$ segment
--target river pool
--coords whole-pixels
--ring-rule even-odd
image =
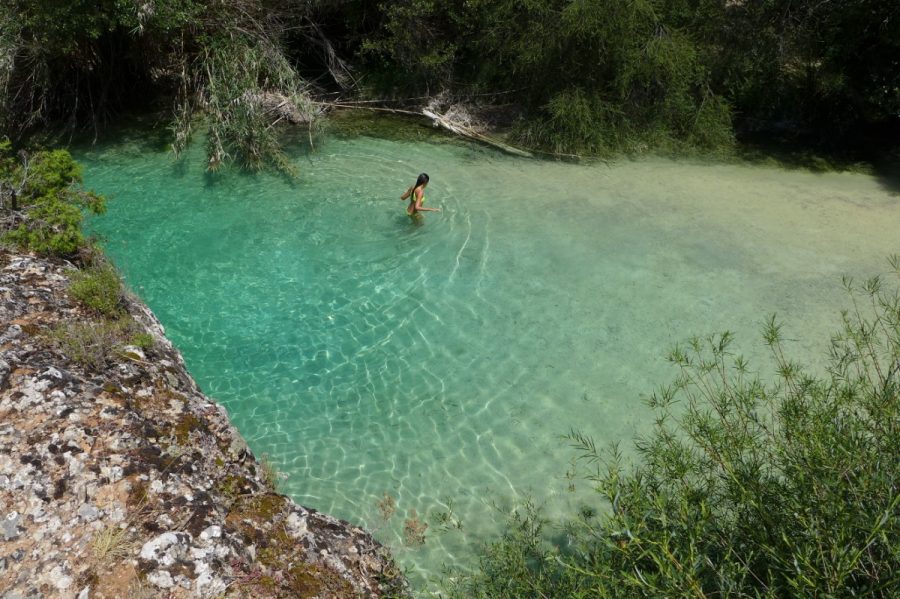
[[[740,350],[761,365],[760,324],[774,311],[787,323],[788,351],[804,360],[821,355],[845,303],[841,275],[866,276],[886,270],[886,256],[900,250],[900,196],[865,174],[811,172],[740,164],[706,164],[655,158],[588,165],[512,158],[489,149],[429,136],[416,140],[325,134],[314,151],[291,151],[301,175],[295,181],[274,174],[205,173],[201,142],[180,162],[138,133],[76,153],[86,167],[86,185],[110,197],[108,214],[90,221],[129,284],[158,315],[204,392],[224,404],[255,453],[266,455],[285,476],[281,488],[300,503],[366,526],[392,548],[417,585],[440,576],[442,565],[469,565],[478,543],[496,533],[504,512],[532,495],[552,516],[565,515],[591,499],[588,485],[572,478],[571,451],[561,436],[576,428],[603,444],[629,440],[647,429],[651,415],[642,400],[675,373],[663,358],[670,346],[690,335],[733,330]],[[398,198],[422,170],[431,174],[425,204],[443,209],[412,223]],[[429,525],[425,547],[405,546],[402,522],[413,512]],[[396,500],[397,513],[385,524],[377,505],[386,492]],[[451,505],[457,527],[436,520]]]

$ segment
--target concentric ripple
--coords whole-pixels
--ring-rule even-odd
[[[867,176],[843,174],[822,175],[749,166],[688,164],[655,159],[604,166],[529,161],[466,145],[331,137],[310,155],[297,154],[298,181],[271,175],[205,174],[200,143],[182,163],[134,138],[79,153],[89,186],[111,197],[108,214],[91,222],[129,283],[160,317],[204,391],[224,404],[256,453],[266,453],[286,478],[282,488],[301,503],[367,526],[392,547],[417,582],[439,578],[442,564],[470,564],[478,543],[496,532],[505,510],[532,496],[552,514],[566,513],[591,498],[585,485],[570,477],[572,454],[559,436],[577,428],[603,443],[627,441],[650,425],[642,398],[673,375],[662,357],[672,344],[692,334],[735,330],[745,354],[758,358],[758,325],[773,311],[788,322],[794,354],[803,359],[822,351],[843,301],[841,274],[866,275],[883,270],[884,257],[899,250],[900,201]],[[425,204],[444,209],[411,223],[398,196],[422,170],[432,175]],[[403,521],[414,512],[429,525],[425,547],[407,547],[403,541]],[[396,499],[397,513],[385,523],[376,504],[387,494]],[[452,505],[453,519],[438,519]]]

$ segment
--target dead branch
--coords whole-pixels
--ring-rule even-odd
[[[455,134],[482,142],[514,155],[531,158],[533,154],[477,132],[463,125],[453,122],[444,116],[430,110],[426,108],[420,113],[432,119],[434,124],[443,128]]]

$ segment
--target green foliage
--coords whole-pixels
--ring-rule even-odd
[[[133,335],[130,340],[130,344],[135,346],[141,349],[149,349],[153,347],[154,343],[154,339],[152,335],[148,333],[141,332]]]
[[[617,151],[635,151],[672,141],[704,149],[726,149],[733,143],[729,105],[709,89],[708,73],[700,59],[700,53],[691,37],[666,26],[659,18],[652,1],[627,2],[540,0],[513,0],[435,3],[424,0],[404,0],[383,5],[384,19],[381,32],[363,45],[363,56],[376,56],[388,70],[402,73],[396,83],[433,91],[458,86],[460,81],[486,91],[513,90],[523,118],[512,133],[516,141],[561,153],[584,152],[604,154]]]
[[[733,146],[732,114],[737,115],[737,131],[747,134],[762,129],[804,134],[807,142],[859,145],[872,131],[863,126],[896,123],[900,108],[900,71],[895,60],[900,53],[900,13],[895,2],[876,0],[773,2],[729,2],[685,0],[637,0],[630,2],[543,0],[402,0],[381,4],[379,27],[364,33],[359,54],[376,77],[369,82],[381,91],[434,93],[445,89],[462,98],[474,92],[514,104],[522,117],[513,134],[520,142],[557,151],[635,151],[660,145],[719,151]]]
[[[367,37],[360,48],[364,56],[380,63],[379,75],[384,84],[401,86],[407,89],[419,91],[439,91],[451,75],[462,44],[462,32],[471,21],[466,13],[466,7],[458,2],[436,2],[432,0],[408,0],[399,2],[388,2],[380,4],[379,8],[383,15],[381,35]]]
[[[102,370],[119,359],[135,355],[126,351],[126,346],[136,346],[145,350],[153,346],[153,339],[125,310],[123,306],[125,291],[116,269],[101,256],[96,256],[89,267],[70,272],[69,294],[94,313],[95,319],[79,322],[72,321],[62,322],[50,332],[49,337],[52,344],[74,362],[92,370]]]
[[[16,166],[16,162],[14,158],[12,144],[9,138],[0,138],[0,177],[6,178],[10,176],[13,170]]]
[[[243,167],[256,170],[270,164],[285,172],[291,173],[293,169],[282,150],[273,123],[285,117],[278,115],[278,106],[287,106],[287,110],[297,118],[311,123],[317,111],[305,92],[305,84],[287,60],[279,46],[266,37],[234,34],[207,37],[195,63],[186,66],[185,77],[192,85],[183,85],[175,120],[171,125],[175,135],[174,150],[179,154],[189,141],[193,114],[201,103],[209,116],[207,142],[208,165],[210,170],[216,170],[230,158],[235,158]]]
[[[82,182],[82,169],[66,150],[52,150],[37,153],[31,161],[26,186],[27,193],[36,198],[58,190],[64,189],[70,185]]]
[[[741,125],[746,130],[779,128],[806,134],[812,141],[846,145],[861,136],[860,127],[895,120],[900,106],[900,73],[896,62],[900,49],[900,14],[896,3],[889,0],[850,0],[838,3],[803,0],[795,2],[753,2],[727,3],[669,0],[659,3],[661,17],[672,25],[690,33],[702,50],[704,64],[710,71],[711,83],[742,116]]]
[[[900,294],[875,277],[858,288],[847,281],[853,302],[832,342],[827,368],[821,375],[805,370],[784,355],[781,325],[772,318],[764,329],[764,340],[771,349],[775,374],[770,383],[753,374],[744,358],[731,352],[731,334],[694,339],[669,356],[680,372],[673,384],[660,390],[649,402],[657,413],[655,432],[637,443],[637,464],[626,468],[618,451],[600,452],[590,437],[574,432],[569,437],[583,459],[595,469],[589,477],[602,499],[604,510],[584,509],[580,518],[565,525],[565,544],[551,545],[542,531],[547,524],[534,509],[515,513],[502,540],[486,547],[479,571],[449,584],[452,597],[695,597],[730,596],[775,597],[892,597],[900,583],[900,406]],[[900,258],[894,258],[893,267],[900,275]]]
[[[54,2],[14,0],[0,5],[0,59],[0,99],[0,126],[15,136],[26,135],[33,126],[55,123],[74,127],[90,123],[95,130],[113,112],[125,107],[146,108],[149,100],[160,94],[175,98],[173,146],[177,154],[189,140],[194,113],[202,107],[210,117],[210,167],[214,169],[229,157],[255,169],[267,163],[284,169],[285,165],[274,126],[288,109],[273,106],[284,101],[292,111],[310,119],[314,116],[300,76],[288,59],[282,40],[288,15],[302,21],[305,9],[282,2],[230,0],[212,3],[195,0],[156,0],[152,2],[133,2],[129,0]],[[265,97],[278,98],[274,103],[260,100]]]
[[[73,271],[70,278],[69,293],[82,304],[101,315],[109,317],[115,317],[122,314],[122,307],[123,287],[116,270],[110,263],[101,262],[86,269]]]
[[[32,154],[21,151],[18,158],[12,155],[12,146],[7,142],[0,146],[0,214],[4,230],[3,238],[28,250],[47,255],[71,256],[87,244],[81,229],[84,209],[100,214],[105,211],[105,202],[102,196],[80,189],[79,185],[82,179],[81,168],[66,150],[39,151]]]
[[[57,255],[66,256],[74,254],[85,242],[80,226],[83,216],[79,208],[66,200],[65,196],[56,190],[35,200],[26,212],[26,219],[6,234],[6,238],[25,249],[46,255]]]
[[[869,137],[880,136],[886,146],[895,142],[900,106],[900,10],[893,0],[723,2],[718,0],[399,0],[374,4],[363,0],[320,0],[308,3],[265,0],[58,1],[10,0],[0,4],[0,128],[18,140],[37,126],[53,123],[97,128],[123,108],[147,109],[153,99],[174,100],[173,146],[177,154],[188,143],[199,112],[209,116],[209,168],[231,160],[253,169],[269,164],[290,171],[278,144],[276,125],[290,112],[303,122],[318,115],[301,73],[330,77],[341,90],[404,97],[449,93],[451,97],[506,104],[520,119],[512,134],[520,142],[561,152],[631,152],[662,146],[709,151],[729,150],[735,131],[747,137],[759,130],[796,136],[809,143],[865,146]],[[360,63],[353,69],[342,60],[352,54]]]

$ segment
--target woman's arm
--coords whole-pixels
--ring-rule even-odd
[[[415,195],[415,211],[428,211],[439,212],[442,211],[438,208],[427,208],[422,205],[424,195],[423,191],[419,190]]]
[[[413,187],[411,187],[405,191],[400,197],[401,200],[405,200],[409,198],[413,190]]]

